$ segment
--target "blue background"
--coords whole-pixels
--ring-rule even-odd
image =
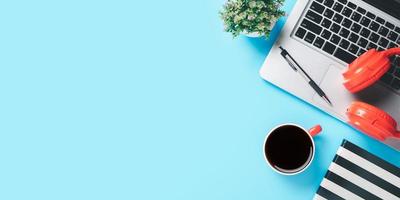
[[[50,199],[169,199],[173,200],[236,199],[311,199],[343,137],[400,166],[399,153],[353,130],[344,124],[262,80],[257,73],[284,21],[279,21],[269,41],[242,37],[233,40],[230,34],[225,33],[218,12],[225,0],[199,0],[145,1],[103,0],[25,1],[15,0],[0,3],[0,178],[0,199]],[[300,175],[287,177],[273,172],[264,161],[262,151],[263,140],[268,130],[278,124],[287,122],[297,123],[306,127],[320,123],[325,131],[316,138],[316,157],[310,168]],[[294,5],[294,0],[288,0],[285,8],[288,12]]]

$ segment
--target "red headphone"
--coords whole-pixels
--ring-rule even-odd
[[[389,70],[391,63],[388,57],[400,54],[400,48],[393,48],[385,51],[378,51],[374,49],[370,49],[355,60],[349,65],[347,70],[343,73],[344,81],[343,85],[352,93],[355,93],[364,89],[376,82]],[[395,137],[400,138],[400,131],[397,130],[397,123],[389,114],[382,110],[366,103],[356,101],[351,104],[347,110],[346,114],[348,118],[348,123],[365,133],[379,140],[384,140],[389,137]]]

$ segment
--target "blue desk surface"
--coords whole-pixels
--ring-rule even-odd
[[[230,34],[225,33],[218,12],[225,0],[188,1],[184,0],[162,1],[129,1],[125,0],[107,1],[5,1],[0,4],[1,31],[0,36],[0,86],[1,90],[0,111],[0,199],[38,199],[42,200],[65,199],[169,199],[173,200],[236,199],[310,199],[314,194],[343,137],[400,166],[400,154],[384,145],[361,134],[320,111],[276,88],[259,78],[258,71],[284,21],[279,21],[269,41],[241,37],[233,40]],[[287,177],[274,173],[264,162],[262,151],[263,140],[268,130],[278,124],[287,122],[297,123],[309,127],[320,122],[325,132],[316,138],[316,157],[310,168],[300,175]],[[288,0],[285,8],[289,11],[295,1]]]

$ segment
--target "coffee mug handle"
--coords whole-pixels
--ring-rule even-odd
[[[317,125],[315,126],[310,129],[308,130],[310,131],[308,131],[310,135],[314,137],[315,136],[321,132],[322,130],[321,126],[319,125]]]

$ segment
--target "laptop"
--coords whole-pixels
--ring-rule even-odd
[[[342,74],[344,70],[355,58],[371,48],[382,50],[394,47],[400,46],[400,0],[297,0],[279,36],[262,66],[260,73],[262,78],[288,92],[324,111],[343,122],[347,122],[346,110],[352,101],[360,100],[381,108],[390,114],[400,123],[400,56],[391,57],[391,69],[374,85],[356,94],[352,94],[344,88]],[[332,103],[331,106],[315,92],[299,73],[294,71],[283,58],[279,47],[286,49],[290,54],[327,95]],[[400,139],[389,138],[382,142],[400,151]]]

